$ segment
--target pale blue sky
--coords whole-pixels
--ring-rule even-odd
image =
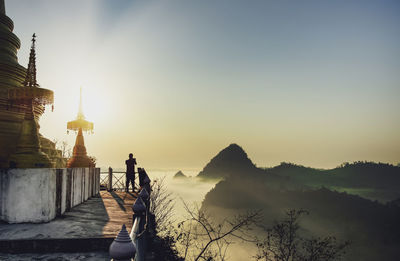
[[[345,161],[370,160],[395,163],[400,161],[400,73],[400,1],[132,1],[124,0],[94,1],[6,0],[7,13],[15,22],[15,32],[21,40],[20,63],[27,66],[30,36],[35,31],[38,36],[38,79],[42,86],[53,89],[56,96],[56,112],[43,115],[41,132],[49,137],[74,142],[73,135],[65,136],[65,123],[75,116],[80,84],[84,87],[86,117],[95,122],[95,135],[86,138],[89,153],[97,157],[101,166],[119,165],[130,151],[136,153],[144,165],[162,168],[200,168],[218,151],[233,141],[241,145],[258,165],[269,166],[285,161],[318,167],[333,167]]]

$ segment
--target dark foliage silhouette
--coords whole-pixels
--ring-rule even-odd
[[[272,224],[274,219],[283,219],[283,209],[306,209],[312,211],[312,215],[302,218],[302,235],[324,238],[328,235],[334,236],[340,240],[350,240],[352,244],[347,253],[344,260],[362,260],[366,261],[383,260],[397,260],[400,246],[400,222],[400,210],[398,200],[400,196],[400,168],[389,164],[366,162],[347,163],[330,170],[320,170],[288,163],[283,163],[273,168],[260,169],[247,164],[243,168],[248,171],[236,171],[242,168],[234,167],[235,171],[225,176],[212,190],[208,192],[203,202],[202,208],[208,209],[219,215],[229,215],[240,209],[263,209],[264,215],[263,224],[267,226]],[[221,153],[211,160],[202,173],[206,176],[211,173],[216,173],[217,166],[231,166],[228,161],[223,163],[242,154],[242,162],[248,162],[246,154],[241,152],[235,157],[218,157]],[[310,242],[308,247],[313,247],[321,241]],[[366,188],[370,194],[366,196],[361,189]]]
[[[348,241],[344,242],[338,242],[335,237],[328,236],[316,238],[306,238],[299,234],[300,227],[299,222],[300,217],[308,212],[304,210],[293,210],[286,211],[286,217],[282,220],[276,223],[270,228],[263,228],[266,234],[265,238],[257,242],[258,254],[254,257],[258,260],[273,261],[330,261],[341,260],[349,243]]]

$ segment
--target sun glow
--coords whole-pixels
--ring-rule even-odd
[[[397,16],[380,17],[379,12],[343,12],[339,9],[323,8],[314,16],[313,12],[306,16],[289,8],[263,1],[258,9],[238,8],[241,4],[227,6],[221,2],[215,5],[153,1],[140,3],[135,1],[81,1],[77,9],[77,1],[38,1],[34,4],[27,1],[8,1],[8,13],[15,21],[15,34],[20,37],[22,46],[18,54],[20,64],[27,66],[32,31],[38,34],[37,51],[38,82],[44,88],[54,90],[55,102],[54,113],[48,108],[40,120],[40,131],[45,137],[74,144],[76,135],[67,135],[67,122],[76,119],[79,105],[79,88],[83,88],[83,112],[87,120],[94,123],[94,135],[85,136],[88,153],[97,157],[100,165],[119,165],[131,150],[141,156],[141,162],[149,167],[203,167],[214,152],[233,142],[247,148],[257,164],[269,166],[285,161],[325,168],[335,167],[344,161],[367,160],[397,163],[400,145],[398,116],[399,104],[396,99],[399,93],[396,71],[398,44],[395,23],[389,22],[398,20]],[[324,26],[318,26],[321,12],[326,14],[321,21]],[[37,15],[42,9],[49,10],[38,19]],[[21,8],[21,2],[29,5],[29,9]],[[371,20],[372,13],[378,15]],[[289,14],[292,19],[283,18]],[[119,8],[110,9],[111,5]]]
[[[105,120],[109,118],[109,112],[112,107],[112,101],[108,100],[106,96],[99,91],[94,91],[89,88],[82,87],[82,105],[83,113],[86,119],[95,123],[100,123]]]

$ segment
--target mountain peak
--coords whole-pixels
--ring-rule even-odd
[[[174,176],[173,178],[184,179],[182,178],[187,178],[187,177],[180,169]]]
[[[236,144],[231,144],[225,148],[221,151],[213,158],[211,160],[198,175],[198,177],[205,178],[213,179],[217,179],[224,178],[230,176],[235,176],[244,175],[249,172],[253,172],[257,168],[248,157],[246,152],[244,151],[242,147]]]
[[[221,151],[221,152],[224,151],[236,151],[237,153],[241,153],[246,154],[246,158],[247,156],[247,155],[245,151],[244,151],[242,147],[235,143],[231,143],[230,145]]]

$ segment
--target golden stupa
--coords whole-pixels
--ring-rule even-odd
[[[36,167],[51,168],[55,165],[46,154],[41,151],[38,128],[38,124],[34,116],[33,105],[53,105],[53,93],[51,90],[40,88],[36,81],[36,64],[35,45],[36,37],[33,33],[32,43],[28,67],[25,80],[22,87],[13,87],[8,89],[8,99],[11,107],[15,104],[25,105],[24,118],[19,138],[17,144],[16,150],[9,158],[9,166],[15,168],[27,168]]]
[[[13,22],[10,18],[6,16],[4,0],[0,0],[0,168],[16,167],[21,168],[52,166],[57,167],[65,167],[65,161],[62,157],[61,152],[55,148],[55,144],[40,134],[38,121],[40,116],[44,113],[44,106],[52,102],[52,92],[48,90],[41,88],[34,84],[36,80],[35,70],[31,71],[29,77],[26,69],[18,63],[17,54],[21,44],[17,36],[12,32],[14,28]]]
[[[95,165],[94,160],[87,156],[87,152],[84,143],[83,131],[89,132],[93,132],[94,127],[93,123],[86,120],[83,113],[82,106],[82,88],[80,91],[80,99],[79,108],[76,120],[67,123],[67,130],[77,131],[78,132],[73,150],[73,155],[69,160],[67,164],[67,168],[86,167],[94,167]]]

